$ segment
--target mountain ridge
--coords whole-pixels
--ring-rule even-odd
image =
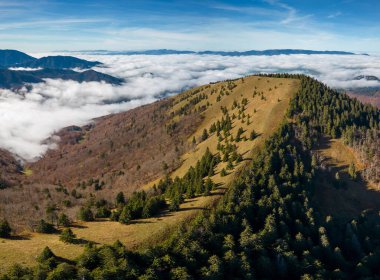
[[[87,70],[83,72],[77,72],[72,70],[56,69],[42,69],[34,71],[20,71],[5,69],[0,69],[0,88],[7,89],[17,89],[27,84],[43,83],[45,81],[42,79],[54,79],[71,80],[79,82],[105,82],[110,84],[119,85],[123,83],[123,80],[115,77],[92,70]]]
[[[40,58],[36,58],[24,53],[17,50],[0,50],[0,68],[18,67],[35,68],[42,68],[65,69],[71,69],[75,68],[86,69],[96,66],[103,64],[96,61],[89,61],[70,56],[60,56],[62,55],[54,56],[49,56]]]
[[[97,61],[89,61],[70,56],[46,56],[48,57],[43,57],[39,59],[24,63],[19,65],[19,67],[39,68],[62,69],[71,69],[76,68],[85,69],[100,65],[102,64]]]
[[[162,49],[152,49],[154,50],[130,51],[119,51],[97,50],[90,50],[78,51],[80,52],[92,54],[97,54],[120,55],[160,55],[183,54],[190,54],[211,55],[234,56],[267,56],[280,55],[303,54],[318,54],[341,55],[357,55],[356,53],[343,51],[320,51],[314,50],[292,49],[277,49],[259,50],[237,51],[212,51],[208,50],[202,51],[188,51],[184,50]]]

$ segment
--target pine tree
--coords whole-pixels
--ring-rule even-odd
[[[58,225],[64,227],[69,227],[71,223],[71,222],[67,215],[63,213],[61,213],[58,219]]]
[[[125,204],[125,199],[124,194],[123,192],[119,192],[116,197],[116,203],[117,205],[121,205]]]
[[[244,132],[243,128],[240,127],[237,133],[235,140],[236,142],[240,142],[241,141],[241,137]]]
[[[257,134],[255,130],[253,129],[250,134],[250,140],[253,140],[257,138]]]
[[[40,263],[44,263],[49,260],[51,259],[55,259],[56,257],[55,255],[48,246],[46,246],[41,253],[37,258],[37,261]]]
[[[227,173],[225,169],[226,168],[223,168],[220,173],[221,177],[223,177],[227,175]]]
[[[205,182],[204,187],[204,195],[209,195],[211,191],[214,187],[214,183],[212,181],[210,177],[208,177]]]
[[[36,228],[36,231],[40,233],[44,233],[49,234],[54,233],[56,230],[53,225],[47,222],[43,219],[41,219],[38,224]]]
[[[232,160],[229,160],[227,164],[227,165],[226,169],[229,170],[235,169],[234,168],[234,164],[233,166]]]
[[[74,243],[75,239],[76,239],[76,235],[74,234],[70,228],[65,228],[60,235],[60,241],[64,242],[65,243]]]
[[[204,141],[209,137],[208,133],[206,129],[204,129],[203,132],[201,139],[203,141]]]
[[[121,213],[120,212],[119,221],[120,223],[127,224],[132,220],[132,216],[130,208],[129,208],[127,204],[123,209]]]
[[[178,211],[180,207],[180,201],[178,195],[172,198],[169,206],[169,210],[173,212],[176,211]]]
[[[90,208],[88,207],[81,207],[78,214],[78,218],[83,221],[94,221],[94,215]]]

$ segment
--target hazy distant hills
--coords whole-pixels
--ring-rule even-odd
[[[117,85],[121,84],[123,80],[115,77],[92,70],[88,70],[83,72],[78,72],[71,70],[76,68],[83,69],[88,69],[102,64],[97,61],[89,61],[70,56],[51,56],[43,57],[38,59],[16,50],[0,50],[0,88],[11,89],[15,89],[20,88],[26,84],[41,83],[47,78],[54,79],[71,80],[79,82],[104,82]],[[33,68],[38,70],[32,71],[27,71],[23,70],[19,71],[8,69],[9,68]]]
[[[124,81],[115,77],[92,70],[88,70],[83,72],[77,72],[72,70],[56,69],[45,69],[34,71],[16,71],[5,69],[0,69],[0,88],[13,89],[22,87],[25,84],[41,83],[47,78],[54,79],[71,80],[79,82],[104,82],[117,85],[121,84]]]
[[[10,67],[40,68],[61,69],[71,69],[75,68],[86,69],[99,65],[101,65],[101,63],[97,61],[89,61],[70,56],[53,56],[43,57],[38,59],[16,50],[0,50],[0,65],[7,68]]]
[[[32,75],[31,72],[25,71],[14,71],[6,69],[0,69],[0,88],[4,88],[9,89],[22,87],[25,83],[37,83],[42,82],[44,81],[40,78]]]
[[[96,61],[94,62],[81,59],[75,57],[67,56],[49,56],[47,57],[42,57],[42,58],[27,62],[21,64],[19,67],[38,68],[62,69],[71,69],[75,68],[86,69],[102,64]]]
[[[254,56],[252,55],[261,56],[286,55],[299,54],[319,54],[342,55],[354,55],[356,54],[351,52],[337,51],[319,51],[309,50],[287,49],[273,49],[260,51],[256,50],[242,51],[244,52],[234,51],[229,52],[227,51],[198,51],[200,52],[192,51],[175,50],[165,49],[158,49],[156,50],[134,51],[110,51],[104,50],[84,51],[81,52],[92,54],[121,55],[159,55],[182,54],[188,54],[211,55],[234,56]]]

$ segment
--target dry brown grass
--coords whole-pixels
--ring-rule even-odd
[[[118,240],[125,244],[130,250],[145,248],[158,242],[169,235],[176,226],[192,218],[201,210],[208,210],[221,194],[220,190],[213,192],[211,196],[207,197],[197,197],[193,199],[185,201],[180,207],[180,211],[176,212],[165,212],[161,215],[157,217],[147,219],[135,220],[132,224],[126,225],[116,222],[105,220],[101,220],[94,222],[81,222],[76,224],[72,229],[79,239],[90,241],[100,244],[111,244]],[[20,234],[17,238],[11,239],[0,239],[0,272],[6,270],[14,263],[19,263],[28,266],[32,266],[36,264],[36,258],[47,245],[57,256],[72,260],[79,256],[84,250],[83,245],[66,244],[60,241],[58,234],[43,234],[26,232]]]
[[[236,143],[238,147],[238,152],[244,155],[247,159],[250,152],[254,146],[259,144],[275,131],[282,120],[288,106],[289,100],[298,88],[299,84],[298,80],[271,78],[252,76],[244,78],[244,82],[240,79],[235,82],[237,86],[229,96],[224,96],[220,102],[216,102],[218,93],[211,94],[212,89],[220,89],[223,85],[226,86],[227,82],[222,82],[212,85],[208,88],[200,87],[205,89],[200,93],[206,93],[210,98],[201,102],[197,106],[205,105],[208,101],[211,105],[203,114],[204,120],[195,132],[187,139],[190,143],[194,135],[198,139],[196,147],[191,151],[186,153],[182,156],[183,164],[171,174],[172,177],[184,175],[190,166],[194,166],[198,160],[202,157],[208,147],[212,153],[216,153],[218,140],[215,133],[205,141],[198,143],[204,129],[209,129],[212,123],[222,118],[223,114],[220,108],[222,106],[227,107],[231,116],[234,112],[237,116],[238,109],[230,110],[234,100],[240,103],[243,98],[247,98],[249,102],[244,113],[251,115],[252,124],[242,123],[241,120],[235,119],[233,125],[232,134],[234,137],[241,126],[246,132],[242,135],[249,138],[250,132],[254,129],[260,136],[253,141],[243,141]],[[266,100],[263,100],[258,96],[251,98],[255,89],[258,93],[263,91]],[[175,105],[172,112],[184,105],[188,101],[185,100]],[[216,175],[213,179],[217,182],[225,183],[226,179]],[[146,185],[142,188],[147,189],[160,180],[158,179]],[[217,171],[220,171],[226,164],[221,164]],[[179,99],[181,95],[175,98]],[[256,108],[256,113],[253,112]]]

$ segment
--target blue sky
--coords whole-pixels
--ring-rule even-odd
[[[0,48],[10,48],[33,52],[59,50],[92,50],[96,49],[119,50],[138,50],[164,48],[191,50],[238,50],[284,48],[298,48],[320,50],[340,50],[375,53],[380,51],[380,0],[259,0],[245,1],[217,0],[213,1],[159,0],[92,1],[24,0],[0,0]]]

